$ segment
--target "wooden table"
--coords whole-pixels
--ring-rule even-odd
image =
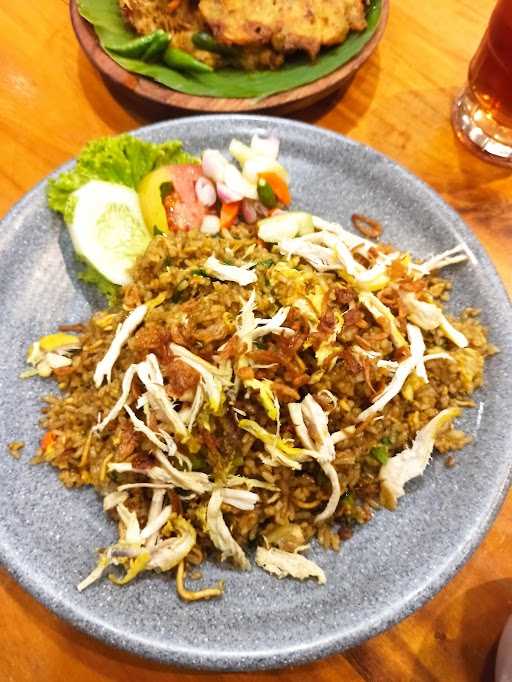
[[[381,47],[363,68],[342,100],[334,98],[301,114],[300,118],[358,139],[389,155],[431,184],[462,215],[486,247],[508,288],[512,292],[512,176],[507,170],[489,165],[473,157],[455,141],[449,122],[451,101],[465,79],[467,64],[478,43],[493,6],[493,0],[431,0],[423,3],[393,0],[389,26]],[[0,82],[1,213],[5,212],[13,202],[54,167],[76,154],[89,138],[132,129],[151,120],[146,115],[123,109],[81,54],[70,29],[66,1],[41,0],[37,3],[9,2],[0,3],[0,35],[1,39]],[[509,496],[489,534],[464,568],[432,601],[394,628],[356,648],[315,664],[281,672],[230,676],[238,682],[275,678],[289,682],[306,678],[313,682],[358,681],[385,682],[410,680],[419,681],[467,682],[491,680],[496,641],[507,617],[512,611],[512,496]],[[2,573],[0,577],[1,598],[0,625],[3,641],[0,650],[0,677],[7,682],[73,682],[105,680],[169,681],[176,682],[213,678],[187,672],[178,672],[114,650],[83,635],[55,617]],[[213,679],[228,679],[228,675],[215,675]]]

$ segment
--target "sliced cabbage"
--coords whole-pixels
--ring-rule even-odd
[[[281,253],[288,257],[295,255],[300,257],[307,261],[314,269],[320,272],[335,271],[341,270],[343,266],[336,253],[330,248],[314,242],[304,237],[282,239],[279,243],[278,247]]]
[[[108,383],[110,383],[112,369],[119,356],[123,345],[125,344],[129,337],[142,322],[146,314],[148,309],[146,305],[140,305],[132,311],[118,328],[107,352],[104,357],[98,364],[95,370],[93,378],[96,388],[100,387],[106,377]]]
[[[100,432],[114,419],[118,416],[128,400],[131,388],[132,381],[137,371],[137,365],[134,364],[129,366],[123,378],[121,395],[109,412],[103,419],[94,429],[95,431]]]
[[[411,343],[417,351],[417,361],[415,367],[416,376],[423,380],[426,384],[429,382],[425,366],[424,354],[425,352],[425,346],[423,336],[421,330],[417,327],[413,325],[408,325],[408,335]],[[394,370],[398,369],[398,367]]]
[[[156,516],[150,517],[149,515],[147,524],[141,532],[141,537],[143,541],[148,541],[151,537],[156,535],[161,528],[166,524],[170,517],[172,512],[172,508],[171,505],[166,505]],[[161,491],[155,491],[156,493]]]
[[[291,211],[272,216],[258,221],[258,237],[265,242],[276,243],[280,243],[286,239],[290,239],[313,232],[314,227],[311,215],[305,212]]]
[[[150,489],[154,491],[160,491],[164,492],[167,490],[171,490],[176,487],[170,483],[165,483],[162,481],[151,483],[143,482],[131,483],[125,484],[118,486],[118,491],[127,491],[133,489]],[[143,473],[144,470],[133,469],[134,472],[139,473]]]
[[[235,565],[243,570],[247,570],[251,567],[242,549],[232,536],[222,516],[221,507],[223,500],[222,490],[216,488],[212,493],[207,507],[206,522],[207,531],[214,545],[221,553],[221,558],[223,561],[231,557]]]
[[[108,511],[112,509],[118,505],[124,503],[128,497],[128,493],[126,492],[117,490],[110,493],[105,496],[103,500],[103,510]]]
[[[142,469],[135,467],[130,462],[108,463],[108,470],[123,473],[131,472],[147,476],[149,479],[178,487],[192,492],[201,495],[210,490],[212,486],[206,473],[197,471],[182,471],[174,467],[168,460],[165,454],[158,450],[154,450],[154,454],[162,466],[154,466],[147,469]]]
[[[302,412],[308,431],[314,442],[316,451],[320,454],[321,458],[331,462],[335,456],[335,449],[328,428],[328,415],[311,394],[307,394],[301,404]]]
[[[302,403],[289,403],[288,406],[289,414],[297,435],[305,448],[312,451],[316,448],[311,438],[307,429],[302,411]]]
[[[101,578],[106,568],[110,566],[112,562],[112,549],[110,548],[106,551],[101,553],[97,564],[90,574],[77,585],[78,592],[81,592]]]
[[[161,541],[152,552],[147,568],[164,572],[170,570],[176,566],[190,553],[196,542],[196,530],[187,520],[180,516],[178,516],[172,519],[172,527],[177,532],[177,536]]]
[[[228,487],[220,488],[223,502],[244,511],[250,511],[254,509],[255,505],[259,500],[259,496],[257,494],[247,490],[236,489]]]
[[[144,422],[137,417],[128,405],[125,405],[124,408],[126,412],[127,412],[135,430],[144,434],[148,440],[161,449],[166,449],[166,445],[152,430],[148,428]]]
[[[257,281],[256,273],[249,268],[254,267],[254,263],[247,264],[239,267],[223,263],[214,256],[210,256],[206,261],[204,267],[208,273],[223,281],[231,281],[237,283],[242,286],[246,286]]]
[[[272,389],[272,381],[265,379],[263,380],[252,379],[244,381],[244,385],[259,392],[258,398],[268,417],[272,420],[279,423],[280,409],[280,405],[276,395],[275,394]]]
[[[174,467],[168,460],[164,453],[157,450],[154,454],[162,466],[166,476],[167,482],[173,483],[177,487],[189,490],[200,495],[211,489],[211,484],[206,473],[198,471],[182,471]],[[153,478],[154,469],[159,467],[155,467],[149,470],[149,475]]]
[[[418,300],[412,292],[406,292],[402,294],[402,299],[408,311],[408,316],[411,321],[422,329],[428,330],[432,330],[440,327],[448,338],[460,348],[464,348],[468,346],[468,341],[465,336],[452,325],[443,313],[441,309],[434,304]]]
[[[378,247],[377,243],[362,237],[343,228],[338,224],[327,221],[317,216],[313,216],[313,221],[316,229],[327,231],[337,235],[351,251],[356,251],[364,255],[366,255],[370,249]]]
[[[331,434],[332,441],[335,445],[345,440],[354,434],[356,429],[356,428],[353,424]]]
[[[300,237],[282,239],[278,245],[281,252],[288,257],[295,255],[301,257],[319,272],[338,271],[342,277],[359,290],[368,291],[373,291],[384,288],[390,281],[387,271],[387,266],[385,262],[377,263],[369,270],[356,261],[346,243],[336,234],[325,230]]]
[[[423,358],[425,350],[425,346],[421,332],[418,328],[408,323],[407,327],[410,345],[410,356],[398,364],[398,366],[388,386],[384,389],[371,406],[359,414],[357,421],[363,421],[382,410],[386,404],[390,402],[401,390],[408,376],[420,365],[424,362]]]
[[[147,398],[151,407],[156,411],[160,418],[164,419],[170,424],[177,435],[184,439],[188,437],[188,432],[185,424],[169,398],[163,385],[163,381],[157,358],[153,354],[149,354],[145,360],[137,365],[137,375],[146,388]]]
[[[150,560],[151,556],[148,551],[142,551],[136,556],[129,560],[128,568],[124,576],[120,577],[120,578],[111,574],[109,578],[113,583],[120,586],[125,585],[132,581],[142,572],[146,569]]]
[[[294,447],[286,441],[278,436],[267,431],[256,422],[252,420],[243,419],[239,421],[239,426],[248,432],[263,443],[266,451],[270,456],[270,458],[265,458],[260,454],[262,461],[270,466],[276,466],[283,465],[296,470],[301,469],[300,460],[304,457],[305,451]]]
[[[477,260],[466,244],[462,243],[419,264],[412,264],[410,268],[423,275],[427,275],[434,271],[450,265],[469,260],[474,264],[477,264]]]
[[[219,368],[204,360],[199,356],[192,353],[185,348],[174,343],[170,343],[170,349],[174,354],[200,374],[202,385],[207,396],[210,406],[214,413],[218,414],[222,406],[224,397],[223,388],[231,385],[231,366],[229,365]]]
[[[430,353],[424,356],[423,360],[425,362],[442,359],[452,362],[455,362],[455,359],[448,353],[443,351],[439,351],[441,352]]]
[[[385,318],[389,324],[390,334],[394,345],[398,348],[408,345],[406,340],[403,336],[398,327],[396,319],[390,309],[377,298],[373,293],[364,291],[359,294],[359,300],[367,309],[378,323],[379,318]]]
[[[132,545],[140,545],[141,543],[140,527],[136,513],[127,509],[123,503],[116,505],[116,510],[121,521],[125,528],[123,541],[127,544]]]
[[[253,488],[261,488],[273,491],[280,490],[276,485],[269,482],[237,475],[232,475],[227,478],[226,485],[231,488],[240,485],[245,485],[250,491]]]
[[[332,517],[336,510],[341,496],[341,491],[338,474],[332,463],[319,458],[319,463],[324,473],[331,483],[331,494],[326,506],[315,518],[314,520],[316,524],[320,524]]]
[[[262,547],[258,547],[256,551],[256,555],[255,559],[258,566],[280,578],[288,576],[301,580],[304,580],[311,577],[317,579],[319,584],[326,584],[326,579],[324,571],[314,562],[295,552],[291,553],[276,548],[266,549]]]
[[[156,544],[158,537],[158,531],[161,526],[152,534],[147,533],[148,526],[153,523],[159,516],[163,509],[163,504],[166,492],[165,489],[154,489],[150,506],[148,513],[147,523],[142,532],[146,534],[146,547],[151,550]]]
[[[418,476],[422,475],[429,462],[433,449],[435,440],[439,433],[455,418],[460,414],[460,408],[452,407],[442,411],[425,425],[417,434],[410,448],[404,450],[388,460],[381,468],[379,473],[384,501],[391,508],[396,508],[397,500],[405,493],[404,486],[408,481]]]
[[[193,401],[190,408],[190,411],[186,420],[187,428],[190,434],[203,405],[204,399],[204,393],[202,385],[199,383],[196,388],[196,390]]]
[[[335,512],[341,496],[341,490],[338,475],[332,463],[335,457],[335,442],[328,429],[328,415],[309,393],[301,403],[292,403],[288,405],[289,413],[297,434],[306,449],[307,454],[317,460],[331,484],[331,494],[328,502],[324,510],[316,516],[315,523],[319,524],[331,517]]]
[[[289,307],[280,308],[272,318],[268,319],[255,317],[254,313],[256,301],[256,296],[253,289],[248,300],[242,306],[240,314],[237,320],[237,335],[243,343],[245,343],[248,351],[252,350],[254,341],[270,333],[277,334],[294,334],[293,330],[282,326],[288,315]]]

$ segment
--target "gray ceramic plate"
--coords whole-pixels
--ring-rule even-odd
[[[205,669],[239,670],[278,667],[316,659],[353,645],[381,631],[412,612],[446,583],[482,539],[508,488],[512,454],[512,436],[506,424],[512,411],[511,370],[512,317],[508,300],[488,257],[459,218],[427,187],[384,156],[340,136],[295,122],[252,116],[215,116],[177,120],[148,127],[136,133],[153,142],[180,137],[194,153],[207,146],[226,148],[233,135],[246,140],[257,128],[273,129],[282,139],[282,157],[291,174],[296,205],[347,225],[352,212],[366,213],[383,221],[386,239],[425,257],[465,241],[478,262],[450,269],[456,288],[450,305],[454,311],[468,305],[482,308],[484,321],[490,328],[492,341],[503,350],[488,363],[485,389],[478,393],[478,409],[467,411],[460,423],[476,439],[458,458],[459,465],[449,471],[436,459],[423,478],[412,482],[396,513],[382,512],[343,546],[340,555],[314,549],[313,556],[324,568],[329,581],[325,587],[274,578],[256,568],[247,574],[208,564],[205,574],[208,582],[224,577],[227,592],[221,601],[183,605],[168,577],[148,576],[120,589],[105,581],[80,595],[74,587],[94,563],[94,548],[111,543],[115,530],[106,520],[93,490],[64,490],[51,468],[27,464],[40,436],[37,426],[41,395],[48,389],[41,380],[17,381],[27,343],[63,323],[87,318],[99,301],[76,279],[69,241],[60,221],[45,208],[45,181],[26,196],[5,218],[0,231],[0,288],[2,300],[0,387],[0,445],[20,437],[28,443],[21,461],[16,462],[5,453],[0,459],[0,476],[4,513],[0,522],[0,550],[4,563],[18,581],[43,603],[81,629],[112,644],[165,662]]]

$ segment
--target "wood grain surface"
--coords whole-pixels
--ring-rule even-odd
[[[11,682],[84,682],[134,680],[141,682],[182,682],[214,680],[248,682],[276,679],[286,682],[307,679],[311,682],[373,682],[416,681],[468,682],[492,680],[493,661],[498,635],[512,609],[512,499],[510,495],[488,535],[461,572],[421,610],[387,632],[354,649],[309,666],[272,673],[237,675],[203,675],[164,668],[109,648],[72,629],[33,600],[4,573],[0,574],[0,626],[3,640],[0,649],[0,679]],[[366,143],[389,155],[433,186],[464,218],[486,247],[508,288],[512,293],[512,174],[505,169],[491,166],[473,157],[455,141],[449,122],[451,100],[465,80],[468,61],[476,48],[494,4],[492,0],[431,0],[421,3],[408,0],[393,0],[388,28],[380,47],[358,73],[342,100],[336,96],[296,116]],[[1,58],[0,63],[0,209],[2,213],[29,188],[60,163],[72,157],[90,137],[130,130],[161,115],[157,110],[140,111],[114,97],[80,51],[69,24],[67,3],[62,0],[40,0],[36,3],[0,1]],[[510,415],[503,426],[510,429]]]

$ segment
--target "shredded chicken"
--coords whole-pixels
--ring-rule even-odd
[[[257,547],[255,560],[258,566],[280,578],[288,576],[301,580],[304,580],[310,577],[316,578],[319,584],[325,584],[326,580],[324,571],[315,563],[296,552],[291,553],[276,548],[266,549],[262,547]]]

